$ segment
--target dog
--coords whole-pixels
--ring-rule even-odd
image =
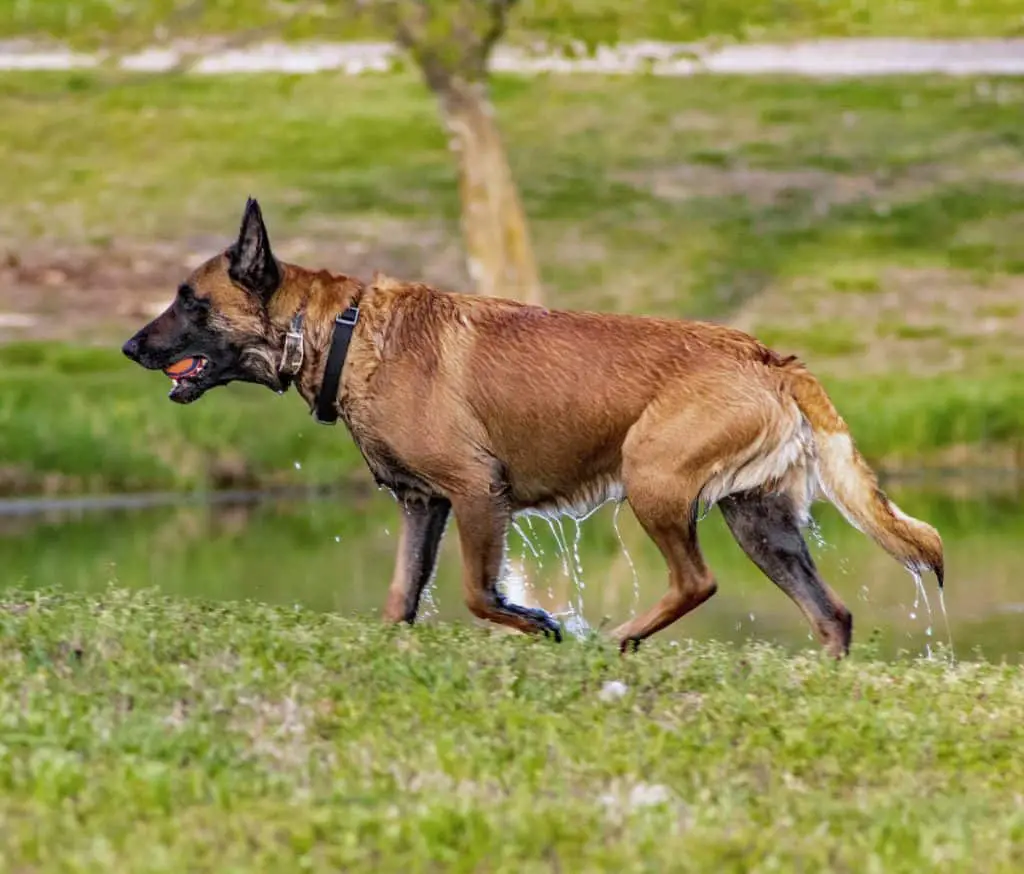
[[[698,547],[698,510],[718,505],[733,536],[755,565],[798,605],[827,653],[839,659],[849,653],[853,615],[819,575],[802,534],[812,501],[823,495],[853,524],[914,573],[932,571],[943,586],[943,543],[935,528],[902,512],[883,492],[821,384],[795,356],[782,356],[744,332],[713,323],[552,309],[508,300],[446,292],[376,273],[369,283],[323,270],[310,270],[275,258],[259,204],[248,199],[236,243],[195,269],[168,308],[125,343],[122,351],[136,364],[172,375],[171,401],[190,404],[217,386],[240,380],[283,392],[293,386],[320,422],[344,422],[378,485],[388,487],[401,506],[402,524],[383,617],[388,621],[413,623],[451,514],[458,523],[465,605],[478,618],[561,641],[561,627],[546,611],[512,604],[499,589],[507,529],[515,513],[586,515],[605,502],[625,500],[668,564],[668,592],[650,609],[612,631],[624,652],[710,599],[718,586]]]

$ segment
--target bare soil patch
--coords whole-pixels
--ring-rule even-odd
[[[890,267],[879,270],[861,290],[846,288],[840,290],[821,279],[798,280],[774,285],[742,308],[732,321],[738,327],[770,338],[781,330],[797,352],[805,355],[824,371],[845,375],[865,375],[897,371],[921,376],[958,371],[983,359],[988,364],[1024,357],[1024,277],[1005,275],[989,277],[949,270]],[[830,341],[841,335],[848,341],[844,344]]]
[[[160,311],[171,300],[175,290],[193,268],[231,242],[225,238],[199,237],[190,239],[163,241],[121,241],[99,246],[38,242],[22,245],[0,241],[0,342],[48,339],[105,342]],[[444,228],[389,221],[354,227],[316,228],[310,235],[281,238],[274,246],[278,256],[287,260],[369,278],[375,270],[420,277],[447,287],[465,287],[467,282],[457,237]]]

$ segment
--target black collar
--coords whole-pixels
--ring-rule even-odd
[[[316,396],[313,416],[319,424],[334,425],[339,418],[338,403],[338,393],[342,371],[354,329],[359,317],[359,310],[357,306],[350,306],[336,316],[332,338],[321,386]]]

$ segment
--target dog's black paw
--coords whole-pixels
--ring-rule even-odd
[[[525,611],[537,625],[546,638],[553,638],[554,642],[561,643],[563,639],[563,633],[561,624],[545,611],[540,609],[530,608]]]
[[[620,654],[624,654],[629,651],[634,653],[638,651],[641,641],[639,638],[632,638],[628,637],[622,639],[619,644]]]
[[[535,627],[536,631],[548,638],[553,638],[556,643],[561,643],[563,639],[562,625],[543,609],[526,607],[502,600],[501,604],[502,610],[515,614],[528,620]]]
[[[563,640],[563,635],[561,626],[557,621],[551,620],[551,625],[545,627],[544,632],[545,637],[553,638],[555,643],[561,643]]]

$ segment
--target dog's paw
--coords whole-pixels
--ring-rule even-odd
[[[638,651],[641,641],[639,638],[627,637],[621,639],[619,642],[619,646],[620,654],[625,654],[629,651],[634,653]]]
[[[545,611],[540,609],[532,608],[527,611],[529,616],[537,625],[540,632],[547,638],[553,638],[554,642],[561,643],[563,639],[563,632],[561,624]]]

